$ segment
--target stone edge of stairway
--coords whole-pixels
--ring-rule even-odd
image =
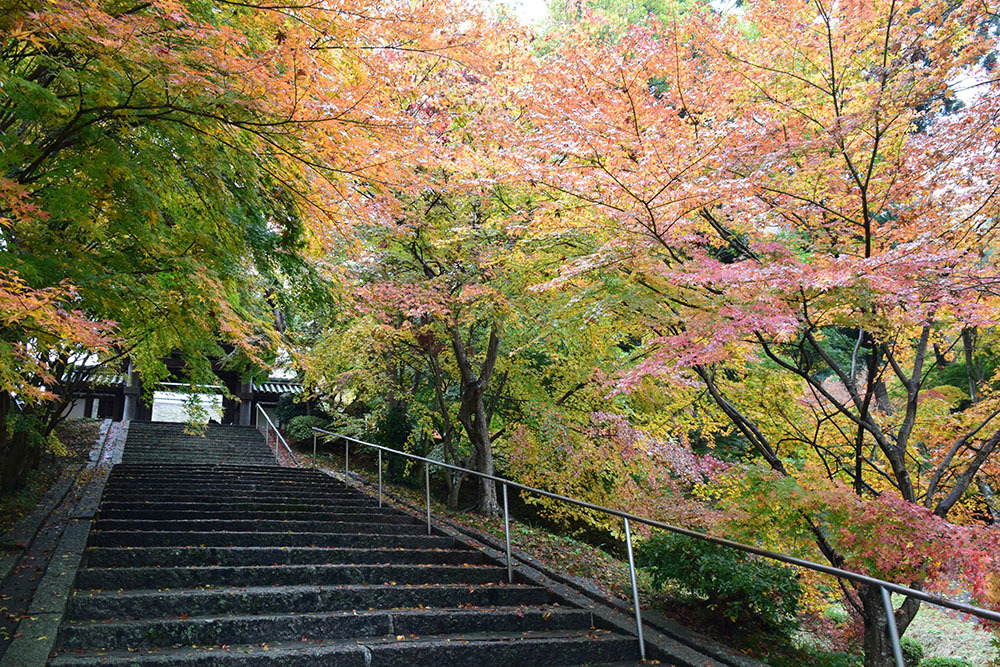
[[[130,422],[113,422],[105,435],[103,444],[94,461],[79,473],[84,476],[90,469],[94,471],[79,502],[67,515],[67,525],[50,559],[45,572],[32,598],[27,617],[17,626],[18,634],[0,660],[0,667],[38,667],[47,663],[55,641],[87,542],[93,517],[114,464],[120,462]]]
[[[643,629],[648,658],[666,660],[679,667],[768,667],[766,664],[742,654],[706,636],[700,634],[661,614],[643,611]],[[635,635],[635,622],[631,606],[619,599],[605,595],[602,591],[575,577],[556,571],[533,557],[511,546],[515,564],[515,571],[530,582],[548,588],[555,596],[568,604],[589,610],[610,627],[629,635]],[[432,520],[432,528],[486,554],[490,558],[501,564],[505,563],[504,546],[500,541],[478,530],[457,523],[436,513]],[[426,510],[384,488],[382,494],[400,509],[423,521]],[[371,495],[377,494],[377,487],[353,473],[345,477],[343,472],[320,470],[326,474],[344,481]]]

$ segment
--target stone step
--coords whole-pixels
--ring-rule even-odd
[[[192,448],[201,447],[206,449],[215,447],[230,446],[245,446],[249,448],[260,449],[265,447],[263,436],[255,433],[251,433],[223,436],[172,435],[164,434],[130,434],[126,443],[136,449],[143,448],[147,449],[158,447],[181,447]]]
[[[194,466],[171,464],[164,464],[153,467],[149,466],[131,466],[119,471],[117,467],[126,468],[127,463],[117,466],[110,479],[117,481],[125,479],[148,480],[177,479],[181,481],[193,479],[210,480],[222,480],[247,478],[280,481],[294,480],[348,487],[338,480],[318,472],[297,469],[240,465],[213,464]]]
[[[261,637],[268,637],[268,643],[281,641],[346,639],[390,635],[420,636],[474,632],[526,632],[544,630],[590,630],[592,623],[592,615],[584,610],[553,607],[493,607],[486,609],[441,608],[345,611],[331,613],[198,617],[120,621],[87,621],[67,624],[59,633],[59,647],[65,649],[83,648],[106,650],[201,645],[249,644]]]
[[[166,473],[175,473],[182,471],[209,472],[213,471],[228,474],[244,471],[257,473],[261,472],[257,466],[242,466],[238,464],[228,464],[224,465],[214,464],[185,465],[181,464],[168,465],[162,464],[126,464],[122,463],[114,467],[111,475],[128,474],[148,474],[158,471]],[[287,475],[304,476],[308,475],[325,477],[324,473],[313,469],[287,468],[274,465],[271,474],[280,476]]]
[[[355,522],[359,523],[373,521],[385,524],[412,524],[416,521],[410,517],[387,509],[369,508],[331,508],[324,511],[307,510],[285,511],[179,511],[151,509],[147,510],[117,510],[101,506],[98,519],[133,521],[182,521],[215,520],[270,522],[283,521],[295,521],[320,522],[324,521]]]
[[[179,512],[188,511],[211,511],[222,509],[233,511],[270,511],[279,512],[348,510],[379,509],[378,504],[374,499],[360,497],[356,499],[330,500],[321,503],[301,502],[291,499],[281,502],[230,501],[208,502],[158,502],[147,500],[141,502],[112,500],[102,502],[99,509],[109,511],[142,511],[156,509]],[[388,510],[388,506],[382,509]]]
[[[281,547],[322,547],[331,548],[354,547],[360,548],[373,547],[398,548],[450,548],[457,543],[452,538],[434,535],[426,535],[424,529],[418,534],[407,535],[348,532],[343,533],[315,532],[290,533],[285,531],[237,532],[157,531],[134,532],[130,531],[111,531],[91,530],[89,546],[118,547],[179,547],[188,546],[243,547],[258,546]]]
[[[426,532],[426,527],[415,519],[412,524],[383,524],[363,522],[337,521],[280,521],[220,520],[204,519],[184,521],[124,520],[110,519],[97,519],[93,525],[93,530],[104,531],[158,531],[215,532],[278,532],[282,531],[290,533],[304,532],[374,534],[409,534],[414,535]]]
[[[252,495],[234,494],[225,495],[185,493],[181,491],[167,494],[157,493],[121,493],[113,490],[104,494],[103,498],[108,501],[128,502],[134,500],[138,495],[149,502],[223,502],[227,501],[238,502],[259,502],[285,501],[291,498],[299,502],[310,502],[335,501],[342,498],[349,499],[348,497],[329,494],[297,494],[293,497],[285,493],[256,493]]]
[[[86,568],[77,572],[76,589],[169,589],[203,587],[276,586],[374,584],[390,583],[409,584],[461,583],[466,584],[500,583],[506,579],[506,568],[489,565],[393,564],[350,564],[254,566],[144,567]]]
[[[271,474],[274,468],[256,466],[260,472],[254,473],[251,469],[255,466],[241,466],[238,471],[226,472],[176,470],[148,473],[128,472],[116,476],[112,481],[119,483],[132,481],[139,482],[174,482],[181,484],[199,481],[206,483],[222,483],[228,481],[241,481],[245,480],[262,481],[279,484],[295,483],[314,484],[345,490],[352,489],[334,478],[308,475],[277,475]]]
[[[283,493],[293,497],[300,493],[330,497],[356,497],[360,495],[345,490],[331,489],[321,484],[302,484],[296,483],[276,484],[247,481],[248,482],[227,482],[215,484],[197,482],[169,484],[116,484],[112,492],[118,496],[129,493],[140,494],[184,493],[197,494],[213,493],[217,494],[232,494],[255,495],[259,493]]]
[[[145,461],[154,461],[166,464],[174,462],[195,462],[207,464],[224,464],[230,461],[238,461],[244,465],[257,465],[263,467],[269,467],[274,465],[275,459],[273,455],[265,455],[249,454],[245,452],[226,452],[195,454],[181,454],[173,455],[160,451],[147,453],[123,453],[123,461],[127,462],[140,460]]]
[[[369,639],[361,643],[355,640],[324,642],[277,642],[264,645],[230,645],[226,647],[194,648],[190,647],[153,650],[97,652],[88,655],[63,653],[48,663],[53,667],[94,667],[100,665],[140,665],[154,667],[226,667],[232,665],[243,667],[276,667],[281,664],[299,667],[438,667],[442,665],[489,665],[493,667],[512,667],[592,664],[596,662],[620,662],[637,651],[635,639],[600,630],[584,631],[565,630],[512,633],[474,633],[425,637],[391,636]]]
[[[212,436],[163,434],[130,433],[126,443],[140,447],[150,447],[159,445],[170,446],[181,446],[190,447],[201,446],[205,448],[235,444],[256,447],[264,446],[263,436],[258,433],[251,432],[229,435],[219,434]]]
[[[232,433],[225,431],[203,434],[176,433],[164,432],[150,432],[134,431],[130,430],[128,440],[138,442],[198,442],[210,445],[215,443],[231,441],[263,443],[263,435],[255,430]]]
[[[135,449],[123,453],[123,462],[155,462],[165,464],[195,463],[209,465],[224,465],[230,462],[237,463],[246,466],[274,466],[276,461],[272,453],[241,447],[229,449],[197,450],[176,450],[165,446],[147,451]]]
[[[114,590],[77,591],[68,601],[68,618],[75,620],[135,619],[168,617],[267,614],[299,614],[303,613],[381,609],[430,607],[434,608],[451,607],[534,606],[547,604],[550,600],[549,591],[540,587],[520,584],[492,585],[460,584],[412,585],[396,584],[325,586],[269,586],[234,588],[118,591]]]
[[[250,456],[242,454],[227,454],[196,456],[186,456],[181,459],[185,461],[196,461],[200,463],[215,463],[224,464],[230,461],[238,461],[247,465],[257,465],[264,469],[274,465],[274,457]],[[158,461],[162,463],[171,463],[179,459],[161,454],[150,454],[140,457],[144,461]],[[122,461],[131,461],[140,460],[139,455],[123,454]]]
[[[371,664],[381,667],[408,667],[450,665],[481,665],[521,667],[525,666],[584,664],[599,661],[619,661],[632,656],[637,657],[638,649],[636,639],[602,630],[592,630],[588,632],[560,631],[542,631],[511,634],[471,633],[425,637],[388,638],[378,643],[365,643],[371,653]]]
[[[215,443],[203,446],[176,444],[178,443],[144,444],[140,445],[133,442],[127,444],[123,456],[129,455],[135,458],[146,455],[160,455],[178,457],[232,453],[262,459],[268,458],[270,450],[264,447],[263,442],[259,445],[239,442],[225,443]]]
[[[123,548],[91,547],[84,552],[84,564],[88,567],[102,568],[113,567],[183,566],[286,565],[364,563],[463,564],[480,564],[489,562],[481,552],[465,549],[350,548],[289,547],[155,547]]]
[[[278,482],[289,480],[298,480],[314,482],[323,482],[329,485],[335,485],[345,489],[350,488],[335,479],[319,473],[314,474],[281,468],[262,468],[258,466],[212,466],[205,468],[199,468],[175,466],[161,466],[151,470],[144,469],[117,470],[125,465],[116,467],[109,480],[117,482],[123,480],[151,481],[168,480],[176,480],[180,482],[194,480],[211,480],[246,479],[271,480]]]

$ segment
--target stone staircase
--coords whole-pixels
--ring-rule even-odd
[[[130,423],[122,461],[127,464],[134,463],[231,464],[275,466],[275,457],[256,428],[248,426],[224,426],[212,424],[205,425],[202,433],[189,434],[184,424],[160,422],[146,422],[134,421]]]
[[[559,603],[547,589],[525,583],[506,584],[506,568],[448,536],[426,534],[425,524],[317,471],[262,466],[257,451],[237,455],[221,426],[210,430],[210,438],[199,441],[200,457],[227,459],[231,464],[163,462],[183,451],[159,426],[144,425],[127,441],[124,461],[111,472],[58,637],[53,666],[128,665],[172,666],[285,665],[322,666],[567,665],[636,664],[636,638],[595,627],[591,612]]]

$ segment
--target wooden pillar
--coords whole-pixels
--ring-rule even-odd
[[[127,372],[125,386],[123,391],[124,395],[124,405],[122,411],[122,420],[135,420],[138,416],[138,406],[140,390],[138,375],[135,371],[132,362],[128,362]]]
[[[240,383],[239,401],[240,399],[239,420],[239,424],[243,426],[250,426],[254,417],[253,410],[253,384],[252,380]]]

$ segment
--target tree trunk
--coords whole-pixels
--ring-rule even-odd
[[[987,506],[990,516],[991,522],[995,525],[1000,525],[1000,510],[993,489],[987,481],[983,479],[978,479],[978,485],[981,493]]]
[[[860,586],[859,596],[862,605],[864,624],[864,641],[865,667],[895,667],[895,663],[892,645],[889,637],[887,618],[880,588],[873,586]],[[898,632],[902,635],[919,609],[920,601],[909,597],[894,614]]]
[[[492,447],[485,405],[481,393],[473,394],[463,398],[459,417],[476,451],[476,468],[478,472],[487,475],[494,475],[495,471],[493,462]],[[478,511],[487,516],[497,516],[500,512],[500,508],[497,500],[496,485],[493,481],[480,477]]]
[[[498,355],[499,341],[498,325],[493,325],[490,330],[488,346],[477,378],[472,365],[472,361],[456,324],[450,327],[453,351],[462,377],[458,418],[462,424],[476,452],[477,472],[488,475],[494,475],[494,470],[491,439],[489,430],[491,413],[487,410],[484,395],[492,377]],[[480,477],[478,511],[486,516],[496,516],[501,512],[497,499],[496,484]]]

